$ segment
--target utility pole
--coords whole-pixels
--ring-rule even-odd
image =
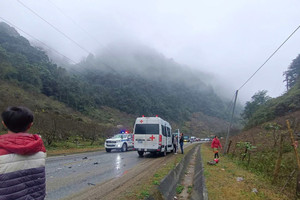
[[[236,103],[237,98],[238,94],[238,90],[236,90],[234,104],[233,103],[233,108],[230,122],[227,133],[225,144],[223,152],[224,156],[227,152],[227,148],[229,140],[230,131],[232,124],[234,114]]]

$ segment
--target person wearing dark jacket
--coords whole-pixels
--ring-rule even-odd
[[[214,156],[214,158],[219,158],[218,150],[219,146],[222,150],[222,148],[221,144],[217,136],[216,135],[211,144],[211,148],[213,148]]]
[[[45,166],[46,151],[41,136],[27,133],[33,123],[33,115],[31,111],[24,107],[9,107],[1,114],[3,125],[8,129],[8,133],[0,136],[0,200],[12,200],[16,199],[25,200],[44,200],[46,193]]]
[[[182,155],[184,153],[183,148],[184,140],[183,133],[181,133],[180,136],[180,140],[179,141]]]

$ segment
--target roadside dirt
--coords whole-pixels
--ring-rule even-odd
[[[133,190],[131,189],[140,184],[143,184],[143,180],[150,178],[161,165],[165,165],[171,158],[172,160],[172,154],[165,157],[153,157],[147,156],[144,158],[142,158],[145,161],[129,170],[124,172],[122,176],[117,178],[114,178],[101,184],[95,185],[95,186],[84,191],[80,192],[80,194],[76,194],[64,199],[69,200],[83,200],[81,199],[91,200],[102,199],[100,200],[122,199],[126,199],[123,195]]]

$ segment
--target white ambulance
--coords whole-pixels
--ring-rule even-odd
[[[144,156],[142,155],[146,152],[157,153],[157,152],[161,153],[165,156],[167,152],[172,152],[173,150],[172,137],[171,131],[172,132],[170,124],[166,121],[162,119],[159,117],[144,117],[144,116],[136,119],[136,121],[134,127],[133,135],[134,139],[134,149],[138,152],[139,156]]]

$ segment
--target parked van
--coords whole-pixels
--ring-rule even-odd
[[[159,117],[140,117],[136,119],[136,121],[134,127],[133,135],[134,139],[134,149],[138,152],[139,156],[144,156],[142,155],[146,152],[156,153],[157,152],[161,153],[165,156],[167,152],[172,152],[173,150],[172,139],[172,129],[169,123]]]

